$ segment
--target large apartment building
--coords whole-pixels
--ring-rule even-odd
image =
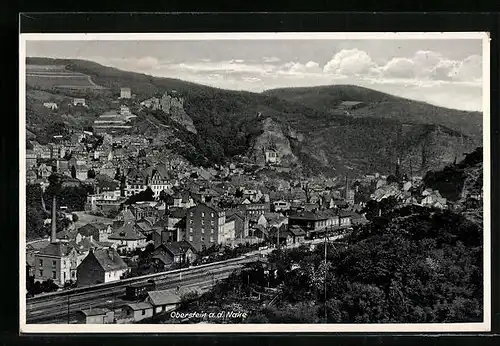
[[[202,203],[187,209],[186,222],[186,227],[184,239],[190,242],[197,251],[201,251],[204,247],[208,248],[213,245],[218,244],[223,244],[235,239],[235,225],[234,221],[226,222],[226,216],[224,211],[217,207],[212,205]]]

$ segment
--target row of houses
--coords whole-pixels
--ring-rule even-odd
[[[99,308],[94,308],[78,311],[76,318],[76,323],[83,324],[111,324],[115,323],[120,324],[133,323],[162,314],[176,310],[185,296],[190,293],[195,294],[202,293],[195,289],[185,288],[172,289],[149,291],[146,298],[142,301],[134,302],[123,304],[115,309]]]

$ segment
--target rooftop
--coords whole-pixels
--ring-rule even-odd
[[[134,221],[127,221],[123,226],[109,236],[108,239],[115,240],[134,240],[145,239],[146,237],[139,231],[137,229]]]
[[[101,266],[105,271],[111,271],[127,269],[128,267],[127,265],[115,250],[111,248],[112,249],[96,249],[93,254]]]

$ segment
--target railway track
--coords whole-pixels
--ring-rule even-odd
[[[42,295],[27,299],[26,304],[26,323],[67,323],[77,311],[94,307],[115,307],[131,302],[123,299],[126,286],[135,283],[144,283],[151,279],[155,281],[157,289],[165,289],[179,287],[196,287],[204,289],[213,285],[218,280],[226,278],[235,270],[239,268],[245,263],[254,261],[258,255],[252,255],[235,259],[194,267],[132,278],[104,284]]]

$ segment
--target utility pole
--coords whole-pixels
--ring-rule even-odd
[[[325,234],[324,253],[324,323],[327,323],[327,307],[326,303],[327,299],[327,285],[326,281],[327,277],[327,233],[325,230]]]
[[[70,324],[70,296],[68,293],[67,300],[67,324]]]

